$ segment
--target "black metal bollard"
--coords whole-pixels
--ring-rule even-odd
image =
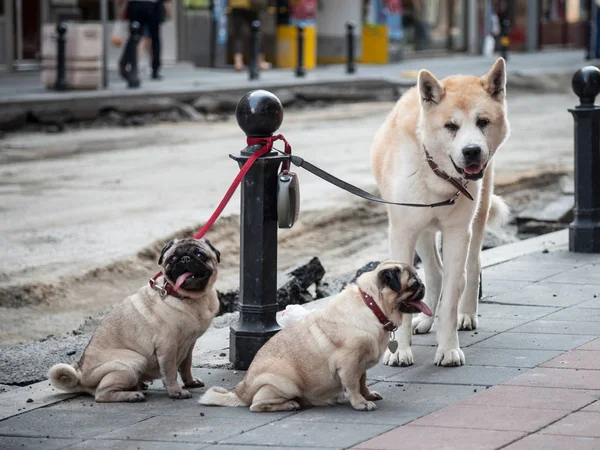
[[[301,24],[297,26],[297,60],[296,77],[305,77],[306,73],[304,65],[304,37],[305,39],[304,33],[305,29],[303,25]]]
[[[352,74],[356,72],[355,61],[355,39],[354,34],[356,25],[353,21],[349,21],[346,25],[347,31],[347,64],[346,71],[348,74]]]
[[[249,79],[254,80],[259,78],[259,73],[258,56],[260,52],[260,32],[261,22],[258,20],[254,20],[251,25],[251,40],[250,59],[248,67],[249,71]]]
[[[510,43],[509,33],[510,25],[511,23],[509,19],[503,19],[501,23],[501,35],[500,39],[501,49],[501,56],[508,62],[508,51]]]
[[[287,158],[276,152],[272,151],[257,160],[242,181],[241,198],[240,284],[240,317],[238,322],[230,327],[230,360],[236,369],[246,370],[258,351],[280,328],[276,320],[276,315],[278,308],[276,295],[277,287],[277,239],[278,221],[277,204],[278,172],[280,164]],[[240,127],[248,137],[270,137],[281,125],[283,118],[283,108],[278,98],[268,91],[258,90],[247,93],[239,102],[236,109],[236,118]],[[239,155],[230,155],[241,167],[261,145],[247,146]]]
[[[594,66],[586,66],[575,73],[572,80],[572,86],[573,90],[580,100],[580,105],[568,110],[574,115],[575,129],[575,218],[569,227],[569,250],[578,253],[600,253],[600,107],[594,104],[596,96],[600,93],[600,70]]]
[[[56,25],[57,39],[57,69],[55,86],[55,90],[59,91],[63,91],[67,90],[66,77],[66,35],[68,28],[65,22],[61,22]]]
[[[136,88],[140,87],[141,82],[139,78],[138,69],[138,55],[137,51],[139,42],[141,38],[141,27],[139,22],[134,21],[130,23],[130,34],[124,53],[124,62],[126,67],[121,68],[125,71],[124,76],[128,83],[128,88]]]

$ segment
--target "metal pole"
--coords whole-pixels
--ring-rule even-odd
[[[575,73],[572,80],[572,86],[573,90],[580,100],[580,105],[568,110],[573,114],[575,123],[575,142],[574,146],[575,158],[575,203],[574,220],[569,227],[569,250],[578,253],[600,253],[600,107],[594,104],[596,96],[600,93],[600,69],[594,66],[586,66]]]
[[[103,34],[102,51],[102,79],[103,87],[106,89],[109,83],[108,68],[108,50],[109,46],[108,25],[108,0],[100,0],[100,15],[102,23]]]
[[[353,21],[349,21],[346,25],[347,29],[347,64],[346,71],[348,74],[352,74],[356,72],[355,61],[354,62],[355,54],[355,50],[354,45],[355,47],[354,31],[356,26]]]
[[[64,91],[67,89],[66,78],[66,41],[67,25],[63,22],[58,23],[56,28],[57,36],[57,72],[56,76],[55,89],[58,91]]]
[[[277,201],[278,177],[279,165],[287,158],[276,152],[272,151],[257,160],[242,181],[241,198],[240,280],[240,314],[239,321],[230,327],[230,350],[229,357],[235,369],[246,370],[259,350],[280,328],[276,320],[278,308],[276,293],[277,289],[277,236],[278,224]],[[247,93],[237,105],[236,116],[239,126],[248,137],[268,137],[278,130],[283,120],[283,108],[278,98],[268,91],[258,90]],[[240,154],[230,156],[242,166],[261,145],[247,146]]]
[[[260,50],[260,32],[261,22],[258,20],[253,20],[251,27],[251,48],[249,66],[248,65],[249,73],[249,80],[255,80],[259,78],[258,57]]]
[[[297,27],[297,60],[296,77],[305,77],[306,73],[304,65],[304,32],[305,30],[303,25],[299,24]]]
[[[501,37],[500,41],[501,43],[501,56],[508,62],[508,49],[510,44],[510,40],[508,35],[510,27],[510,19],[503,19],[501,23]]]

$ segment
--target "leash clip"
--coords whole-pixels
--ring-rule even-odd
[[[151,288],[157,291],[162,299],[164,299],[167,295],[167,291],[165,287],[163,286],[159,286],[154,279],[150,279],[150,284]]]

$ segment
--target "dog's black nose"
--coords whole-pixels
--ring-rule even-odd
[[[462,151],[464,157],[467,162],[475,161],[479,160],[481,153],[481,147],[477,145],[468,145],[463,148]]]
[[[180,261],[183,263],[189,263],[191,260],[190,256],[186,255],[182,257],[181,256]]]

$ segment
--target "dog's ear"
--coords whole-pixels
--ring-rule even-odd
[[[165,245],[160,254],[158,262],[159,265],[162,265],[163,262],[163,258],[168,249],[172,247],[176,240],[174,239],[173,239]]]
[[[488,73],[481,78],[484,87],[492,98],[502,101],[505,97],[506,77],[506,67],[505,60],[500,57],[496,61]]]
[[[436,77],[429,71],[422,69],[418,75],[418,88],[421,104],[424,108],[438,104],[444,95],[444,87]]]
[[[382,270],[379,274],[379,280],[380,290],[386,287],[388,287],[397,293],[401,291],[400,268],[395,268],[393,269],[386,269]]]
[[[215,253],[217,258],[217,262],[220,263],[220,252],[212,245],[208,239],[205,239],[205,241],[208,245],[214,252]]]

